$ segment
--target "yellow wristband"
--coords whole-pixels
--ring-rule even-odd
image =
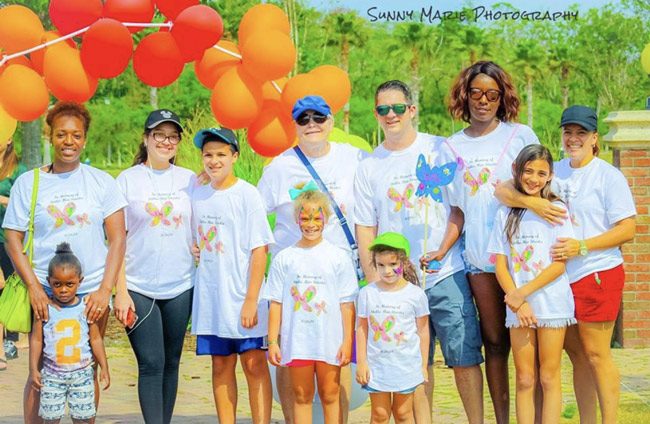
[[[273,345],[277,345],[278,343],[278,341],[276,340],[271,340],[273,341],[268,341],[267,344],[269,346]]]

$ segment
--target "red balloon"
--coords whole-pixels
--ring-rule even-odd
[[[127,67],[133,52],[133,42],[131,34],[127,28],[118,21],[110,18],[103,18],[94,23],[90,28],[83,36],[83,40],[81,48],[81,60],[86,71],[91,75],[97,78],[112,78],[121,74]]]
[[[40,75],[35,71],[23,65],[10,65],[0,76],[0,103],[6,112],[15,119],[26,122],[35,120],[41,116],[47,109],[49,102],[49,94],[45,83]]]
[[[244,45],[250,35],[259,32],[266,32],[272,30],[276,30],[288,35],[291,29],[289,20],[285,12],[279,7],[275,5],[266,3],[267,4],[259,4],[252,7],[242,16],[238,30],[238,38],[240,45]]]
[[[162,87],[173,83],[180,75],[183,69],[184,63],[179,49],[174,39],[169,32],[155,32],[144,37],[137,46],[133,55],[133,67],[136,74],[141,81],[146,84],[155,87]]]
[[[287,81],[281,96],[281,105],[284,111],[290,113],[297,100],[305,96],[317,94],[315,90],[317,82],[313,75],[309,74],[298,74]]]
[[[39,74],[43,75],[43,62],[45,53],[48,48],[43,48],[41,49],[30,53],[30,56],[33,67]],[[47,31],[42,36],[39,45],[59,38],[62,36],[58,32],[54,31]],[[77,47],[75,42],[71,38],[53,45],[57,45],[61,43],[64,43],[73,48]]]
[[[0,48],[4,49],[6,54],[10,54],[25,50],[38,45],[44,30],[43,26],[38,16],[31,10],[25,6],[17,5],[11,5],[0,7]]]
[[[296,136],[295,126],[290,118],[280,115],[280,102],[269,100],[264,102],[262,111],[252,124],[248,128],[247,138],[252,149],[259,154],[266,157],[274,157],[291,147]]]
[[[101,17],[103,5],[101,0],[51,0],[49,6],[49,15],[52,22],[59,32],[64,35],[89,26]]]
[[[202,58],[195,62],[195,74],[202,85],[209,89],[213,89],[219,78],[227,71],[233,67],[241,63],[241,59],[223,52],[215,48],[208,48]],[[239,54],[239,50],[234,42],[225,40],[221,40],[217,45],[233,53]]]
[[[213,90],[211,98],[211,106],[213,114],[219,123],[229,128],[236,129],[244,128],[251,124],[256,118],[260,112],[262,107],[262,90],[260,84],[251,76],[245,72],[241,66],[236,66],[225,73],[217,82]]]
[[[183,57],[186,62],[200,59],[205,50],[217,44],[223,33],[223,22],[221,17],[213,8],[203,5],[197,5],[186,8],[177,16],[171,31],[172,35],[176,41]]]
[[[139,23],[150,23],[155,13],[155,9],[152,0],[106,0],[103,9],[103,17],[112,18],[124,23],[128,22]],[[143,29],[143,27],[128,27],[131,33],[135,33]]]
[[[296,50],[290,37],[279,31],[272,30],[266,31],[256,32],[247,38],[242,47],[243,65],[247,71],[260,80],[265,81],[280,78],[287,75],[293,67],[296,61]]]
[[[155,0],[156,5],[160,12],[164,15],[171,20],[175,19],[181,11],[191,6],[198,5],[200,0]]]
[[[49,48],[46,52],[44,60],[44,75],[45,81],[52,94],[60,100],[82,103],[90,99],[94,94],[96,90],[98,81],[96,77],[89,76],[82,65],[79,51],[64,44],[58,44]]]

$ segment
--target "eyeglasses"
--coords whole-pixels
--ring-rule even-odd
[[[176,145],[180,142],[181,138],[179,134],[173,134],[168,136],[163,133],[159,132],[153,132],[151,135],[155,142],[158,143],[162,143],[168,140],[172,145]]]
[[[491,89],[484,91],[478,88],[470,88],[469,97],[474,100],[479,100],[485,95],[489,102],[495,102],[499,100],[501,93],[499,90],[495,90]]]
[[[296,123],[300,126],[304,126],[308,125],[311,120],[317,124],[322,124],[327,120],[327,116],[318,113],[310,114],[305,113],[301,115],[296,119]]]
[[[378,105],[375,109],[378,115],[385,116],[389,114],[390,110],[393,110],[396,115],[401,115],[405,113],[407,109],[410,105],[402,103],[386,105]]]

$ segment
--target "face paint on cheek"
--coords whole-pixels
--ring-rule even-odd
[[[405,266],[401,265],[393,269],[393,271],[396,275],[400,275],[400,277],[403,273],[404,267]]]

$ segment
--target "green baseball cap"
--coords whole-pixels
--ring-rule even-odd
[[[373,241],[369,247],[369,251],[378,246],[386,246],[406,251],[406,256],[410,256],[410,248],[409,241],[402,235],[398,233],[394,232],[385,232],[376,237]]]

